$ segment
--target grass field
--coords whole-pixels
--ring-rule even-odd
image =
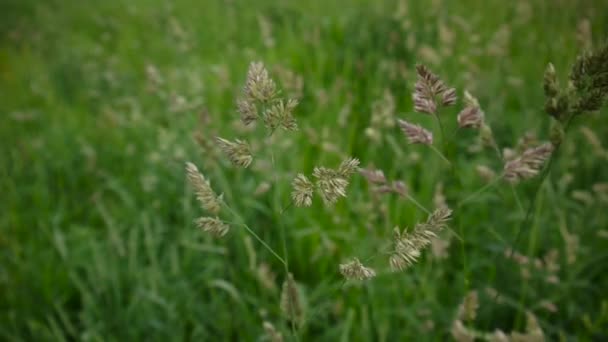
[[[490,147],[478,150],[478,129],[457,129],[456,116],[463,106],[464,89],[477,97],[501,155],[501,149],[550,140],[551,117],[544,111],[543,74],[550,61],[564,85],[578,55],[607,41],[608,4],[601,0],[343,1],[146,0],[66,1],[3,0],[0,9],[0,341],[273,340],[262,324],[269,321],[286,341],[417,341],[453,339],[460,303],[474,290],[480,304],[475,318],[463,324],[479,340],[488,340],[497,328],[517,341],[514,331],[524,333],[530,313],[537,320],[546,340],[593,341],[608,340],[608,109],[575,117],[544,173],[513,186],[503,180],[487,185],[476,169],[483,164],[500,174],[504,163]],[[391,246],[393,227],[412,227],[428,215],[409,199],[394,195],[379,196],[361,174],[353,175],[345,197],[329,208],[316,196],[308,209],[289,206],[292,179],[299,173],[311,174],[316,166],[336,167],[348,156],[360,159],[361,167],[381,169],[389,180],[403,180],[411,197],[430,210],[446,203],[453,211],[453,220],[417,263],[400,272],[390,272],[386,248]],[[285,96],[301,99],[294,112],[300,130],[269,133],[261,126],[249,129],[240,124],[236,105],[252,61],[263,61]],[[237,215],[225,215],[231,231],[219,240],[197,229],[194,220],[204,214],[187,181],[184,164],[191,160]],[[417,63],[423,63],[457,91],[458,103],[441,111],[442,128],[432,116],[414,112],[412,99]],[[280,307],[285,266],[269,249],[286,259],[296,282],[303,313],[299,324],[290,325]],[[215,144],[214,137],[248,139],[255,159],[247,169],[233,167]],[[450,161],[449,165],[427,146],[410,144],[395,124],[396,118],[416,122],[433,131],[437,147]],[[378,273],[367,281],[344,281],[338,267],[355,256]],[[267,249],[244,227],[243,223],[268,244]]]

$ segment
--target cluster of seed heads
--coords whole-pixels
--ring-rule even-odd
[[[282,286],[281,298],[280,303],[281,310],[284,316],[290,321],[297,324],[301,324],[304,316],[303,307],[300,297],[297,285],[292,274],[290,272],[287,277]]]
[[[247,142],[237,139],[235,141],[231,141],[224,139],[220,137],[216,137],[216,141],[219,147],[227,156],[231,163],[236,166],[246,168],[252,163],[253,159],[250,146]]]
[[[473,128],[477,129],[481,127],[484,123],[484,113],[481,109],[477,99],[471,95],[468,91],[465,91],[464,96],[465,104],[465,108],[458,113],[457,119],[459,127],[464,128]]]
[[[382,170],[366,169],[361,169],[360,174],[364,176],[369,183],[373,186],[372,191],[379,194],[395,193],[403,197],[407,195],[408,191],[407,187],[403,181],[397,180],[390,183],[386,178]]]
[[[405,229],[403,231],[398,228],[394,228],[394,249],[390,257],[389,262],[390,266],[393,271],[400,271],[405,269],[415,263],[421,255],[423,249],[432,243],[432,239],[437,237],[439,232],[446,228],[451,216],[452,212],[449,208],[445,207],[437,209],[428,217],[426,222],[416,224],[412,232]]]
[[[283,99],[278,97],[279,92],[274,81],[270,78],[267,70],[261,62],[252,62],[248,71],[246,84],[244,90],[244,97],[237,100],[237,109],[240,113],[242,122],[246,125],[251,124],[256,121],[261,117],[264,124],[271,132],[280,127],[289,131],[294,131],[298,129],[297,123],[293,115],[293,111],[298,106],[298,99]]]
[[[417,75],[418,79],[415,85],[415,90],[412,97],[413,99],[415,111],[433,115],[437,112],[438,105],[445,106],[454,105],[457,99],[456,90],[445,85],[445,83],[436,75],[423,65],[418,64],[416,67]]]
[[[292,193],[292,199],[295,205],[299,207],[311,206],[314,190],[316,189],[320,195],[323,201],[327,205],[333,205],[342,197],[346,197],[346,189],[349,183],[349,179],[359,169],[359,160],[355,158],[348,158],[341,163],[337,170],[324,167],[315,167],[313,171],[313,177],[316,179],[314,184],[304,174],[298,174],[292,183],[293,190]]]
[[[360,262],[358,258],[353,258],[352,260],[339,266],[339,270],[342,275],[345,279],[358,280],[364,280],[372,278],[376,276],[376,272],[371,268],[366,267]]]
[[[551,143],[546,143],[536,147],[528,148],[519,156],[507,162],[504,167],[504,176],[507,181],[514,184],[522,180],[528,179],[533,177],[539,173],[546,161],[550,156],[554,148]]]
[[[410,144],[418,144],[431,145],[433,142],[433,134],[419,125],[408,122],[404,120],[399,119],[398,124],[404,134],[407,138]]]
[[[526,327],[524,332],[511,331],[510,335],[497,328],[492,332],[485,332],[476,330],[470,327],[475,320],[479,306],[477,291],[471,291],[465,297],[458,309],[456,317],[452,323],[450,332],[455,341],[460,342],[486,341],[491,342],[541,342],[545,341],[545,335],[536,318],[531,312],[526,312]]]
[[[217,237],[223,237],[229,230],[229,226],[217,217],[221,210],[222,196],[218,196],[212,189],[209,181],[200,173],[198,169],[193,163],[187,162],[186,165],[186,173],[188,180],[196,195],[198,201],[203,209],[213,215],[209,217],[205,216],[196,219],[195,223],[198,228]]]

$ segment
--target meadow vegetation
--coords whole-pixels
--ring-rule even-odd
[[[356,341],[483,340],[487,341],[608,340],[608,140],[606,99],[608,95],[608,5],[599,0],[363,1],[178,0],[174,1],[112,0],[99,2],[8,0],[0,6],[0,340],[46,340],[129,341],[133,340]]]

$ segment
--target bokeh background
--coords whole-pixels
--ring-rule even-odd
[[[452,227],[415,266],[401,273],[390,273],[380,252],[390,241],[393,226],[411,226],[426,216],[411,203],[397,196],[375,197],[363,177],[354,177],[347,197],[329,209],[317,200],[311,208],[280,210],[290,194],[290,181],[299,172],[310,173],[315,165],[337,166],[345,156],[359,157],[364,167],[381,168],[389,179],[402,180],[421,203],[430,209],[442,201],[452,207],[486,183],[475,170],[479,164],[500,171],[502,163],[491,150],[476,151],[476,131],[457,131],[446,148],[457,174],[426,148],[409,144],[393,123],[399,117],[433,128],[434,120],[413,111],[411,97],[417,63],[424,63],[461,94],[466,88],[478,98],[500,147],[514,147],[523,139],[547,141],[550,118],[544,111],[542,80],[546,64],[552,61],[563,84],[577,55],[604,43],[608,29],[608,4],[603,0],[335,1],[148,0],[66,1],[1,0],[0,15],[0,339],[9,341],[268,340],[261,323],[268,320],[289,340],[295,339],[279,310],[281,286],[285,275],[279,262],[237,225],[224,239],[215,239],[196,229],[193,220],[202,214],[185,179],[184,161],[195,162],[216,190],[271,247],[281,250],[278,226],[286,227],[290,267],[305,303],[306,321],[297,332],[299,340],[447,340],[460,303],[470,290],[479,293],[479,312],[470,327],[482,332],[525,330],[526,312],[535,314],[548,340],[608,340],[608,224],[608,151],[606,110],[575,119],[546,180],[541,184],[531,222],[521,227],[524,216],[516,198],[528,209],[538,180],[527,181],[514,189],[501,183],[455,211]],[[241,126],[235,104],[251,61],[263,61],[285,95],[301,99],[295,114],[301,130],[269,135]],[[234,169],[214,146],[214,136],[249,138],[257,154],[255,164],[248,170]],[[379,276],[364,284],[342,282],[337,266],[354,255],[376,267]],[[442,112],[449,133],[455,131],[459,105]],[[507,258],[509,248],[517,257]]]

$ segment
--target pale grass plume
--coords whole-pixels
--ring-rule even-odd
[[[221,197],[217,196],[210,186],[210,182],[201,174],[196,166],[190,162],[186,162],[186,173],[190,184],[194,190],[198,201],[204,209],[212,214],[217,215],[221,209]]]
[[[526,329],[524,333],[516,332],[511,332],[511,342],[544,342],[545,338],[544,333],[537,320],[535,315],[530,312],[526,312]]]
[[[273,324],[267,321],[263,321],[263,327],[265,332],[266,338],[271,342],[283,342],[284,340],[282,334],[275,328]]]
[[[415,84],[415,89],[412,95],[415,111],[432,115],[436,114],[438,103],[443,106],[449,106],[455,104],[457,99],[456,92],[454,88],[447,87],[441,79],[430,71],[426,66],[420,64],[416,66],[417,76],[417,81]]]
[[[240,114],[242,123],[245,125],[250,125],[258,119],[258,114],[256,105],[252,101],[248,99],[238,99],[237,102],[237,109]]]
[[[410,144],[420,144],[431,145],[433,142],[433,134],[419,125],[410,123],[404,120],[398,120],[398,124],[405,136],[407,137]]]
[[[340,165],[338,169],[338,173],[341,177],[345,178],[349,178],[355,173],[359,170],[360,161],[358,159],[354,158],[346,158]]]
[[[552,144],[546,143],[536,147],[530,148],[526,150],[518,157],[506,163],[504,167],[504,176],[507,181],[513,184],[518,183],[519,181],[531,178],[535,176],[539,173],[546,161],[550,156],[554,148]]]
[[[314,190],[314,185],[306,176],[302,174],[298,174],[293,181],[292,184],[293,191],[292,192],[292,199],[295,205],[299,207],[306,207],[311,206]]]
[[[216,237],[221,237],[225,236],[228,232],[230,227],[220,219],[216,217],[202,217],[197,219],[196,219],[195,223],[198,228],[206,232],[207,232]]]
[[[460,342],[474,342],[476,336],[474,331],[470,330],[464,325],[462,321],[456,319],[452,324],[450,332],[455,341]]]
[[[340,264],[339,268],[340,272],[345,279],[352,280],[366,280],[372,278],[376,276],[376,272],[371,268],[365,266],[360,262],[358,258],[353,258],[352,260],[344,264]]]
[[[430,245],[434,239],[438,237],[439,232],[447,228],[447,223],[451,220],[452,210],[446,207],[437,209],[429,215],[426,222],[416,224],[413,230],[409,233],[406,229],[402,231],[398,228],[394,228],[394,235],[393,239],[394,249],[389,259],[390,268],[394,271],[400,271],[405,269],[414,264],[421,255],[423,249]]]
[[[493,132],[490,126],[485,123],[482,123],[479,130],[479,137],[482,145],[487,147],[496,148],[497,146],[496,142],[494,138]]]
[[[266,127],[273,131],[280,127],[288,131],[297,131],[298,127],[297,122],[292,114],[298,104],[298,100],[292,99],[288,99],[287,101],[279,100],[264,111],[263,116],[264,123]]]
[[[220,149],[227,155],[229,159],[233,164],[237,166],[246,168],[250,165],[253,160],[251,153],[251,149],[248,143],[244,141],[237,139],[235,141],[231,141],[224,139],[220,137],[216,137],[216,141]]]
[[[302,323],[303,315],[303,306],[301,302],[300,295],[297,285],[292,274],[289,273],[282,287],[280,307],[283,314],[287,320],[292,322],[298,324]]]
[[[480,178],[486,182],[489,182],[496,178],[496,174],[492,169],[485,165],[476,165],[475,169]]]
[[[346,158],[340,165],[337,170],[324,167],[315,167],[313,171],[313,176],[315,179],[315,185],[323,200],[326,205],[333,205],[342,197],[346,197],[346,189],[353,174],[359,170],[359,160],[355,158]]]
[[[488,342],[510,342],[510,340],[509,336],[499,329],[496,329],[495,331],[485,337]]]
[[[474,97],[467,91],[465,91],[464,96],[466,106],[463,110],[458,113],[457,119],[459,127],[464,128],[470,128],[479,129],[484,121],[484,113],[481,109],[479,105],[478,100]]]
[[[259,62],[252,62],[249,67],[245,88],[245,93],[249,99],[250,99],[266,103],[272,100],[276,95],[277,91],[275,82],[270,78],[268,72],[263,63]]]
[[[315,167],[313,171],[313,175],[316,179],[316,186],[320,193],[323,200],[326,205],[332,205],[336,203],[340,197],[346,197],[346,188],[348,185],[348,180],[340,176],[336,170],[331,169],[324,167]]]
[[[387,181],[383,171],[378,169],[361,169],[360,172],[370,183],[377,184],[385,184]]]
[[[459,320],[467,322],[475,320],[479,306],[479,303],[477,291],[470,291],[465,297],[459,307],[457,315],[458,319]]]

